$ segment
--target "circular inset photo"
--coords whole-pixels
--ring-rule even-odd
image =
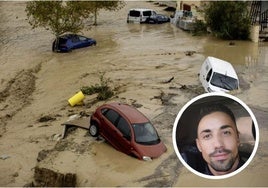
[[[172,139],[174,148],[177,155],[180,160],[187,169],[199,176],[210,179],[222,179],[230,177],[242,171],[250,162],[256,153],[259,141],[259,131],[256,119],[249,107],[242,101],[236,97],[226,93],[213,92],[200,95],[194,98],[185,105],[183,107],[178,114],[174,123]]]

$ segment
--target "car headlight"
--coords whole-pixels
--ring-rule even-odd
[[[142,157],[144,161],[152,161],[151,157],[145,156]]]

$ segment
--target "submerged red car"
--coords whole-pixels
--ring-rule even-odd
[[[160,139],[156,130],[147,117],[135,108],[131,106],[126,104],[116,103],[112,103],[108,104],[105,104],[96,109],[96,110],[91,117],[90,122],[89,132],[91,136],[96,137],[100,135],[108,141],[113,147],[122,152],[128,155],[134,156],[139,159],[148,160],[159,157],[161,155],[167,150],[166,147]]]

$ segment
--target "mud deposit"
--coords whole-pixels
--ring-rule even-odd
[[[209,36],[195,37],[169,23],[157,25],[135,24],[126,24],[126,17],[128,10],[135,7],[141,7],[152,8],[159,12],[169,15],[162,7],[149,2],[127,1],[126,6],[117,13],[104,11],[100,12],[98,20],[99,25],[83,32],[83,34],[97,40],[97,46],[73,51],[69,53],[59,54],[51,52],[51,44],[55,37],[46,30],[41,29],[31,30],[30,26],[25,19],[25,2],[3,1],[0,5],[1,42],[0,53],[0,143],[0,186],[19,186],[30,185],[34,181],[35,167],[44,168],[63,174],[71,173],[76,175],[76,186],[214,186],[268,186],[267,174],[268,170],[268,131],[267,127],[268,115],[268,78],[267,65],[268,43],[262,43],[255,44],[249,41],[235,41],[235,45],[230,46],[228,41],[221,41]],[[241,90],[233,94],[238,97],[251,107],[256,116],[260,131],[260,141],[258,150],[255,157],[245,170],[235,176],[225,180],[213,181],[198,177],[187,170],[180,162],[173,149],[172,140],[172,130],[174,121],[181,107],[192,98],[204,92],[199,82],[197,74],[204,60],[209,55],[219,57],[232,62],[241,80]],[[160,157],[150,162],[140,161],[117,151],[104,140],[96,140],[88,135],[87,131],[82,129],[72,129],[64,140],[60,138],[64,127],[60,124],[65,122],[72,116],[77,114],[84,118],[90,116],[95,109],[102,104],[111,101],[123,102],[135,106],[153,122],[161,138],[169,150]],[[67,100],[79,91],[81,87],[99,84],[99,78],[102,73],[110,80],[109,85],[115,90],[115,95],[109,100],[100,102],[96,100],[96,95],[85,96],[84,105],[71,107]]]

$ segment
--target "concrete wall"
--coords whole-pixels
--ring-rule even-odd
[[[203,15],[199,13],[201,12],[198,11],[198,9],[202,8],[203,4],[207,2],[205,1],[184,1],[178,0],[177,3],[177,10],[183,10],[184,5],[190,6],[190,8],[194,17],[200,20],[203,20]]]
[[[260,26],[258,25],[253,25],[252,27],[251,25],[250,34],[250,39],[254,42],[258,42],[259,40],[259,34]]]
[[[160,4],[161,4],[165,5],[169,7],[177,8],[177,1],[156,1]]]

